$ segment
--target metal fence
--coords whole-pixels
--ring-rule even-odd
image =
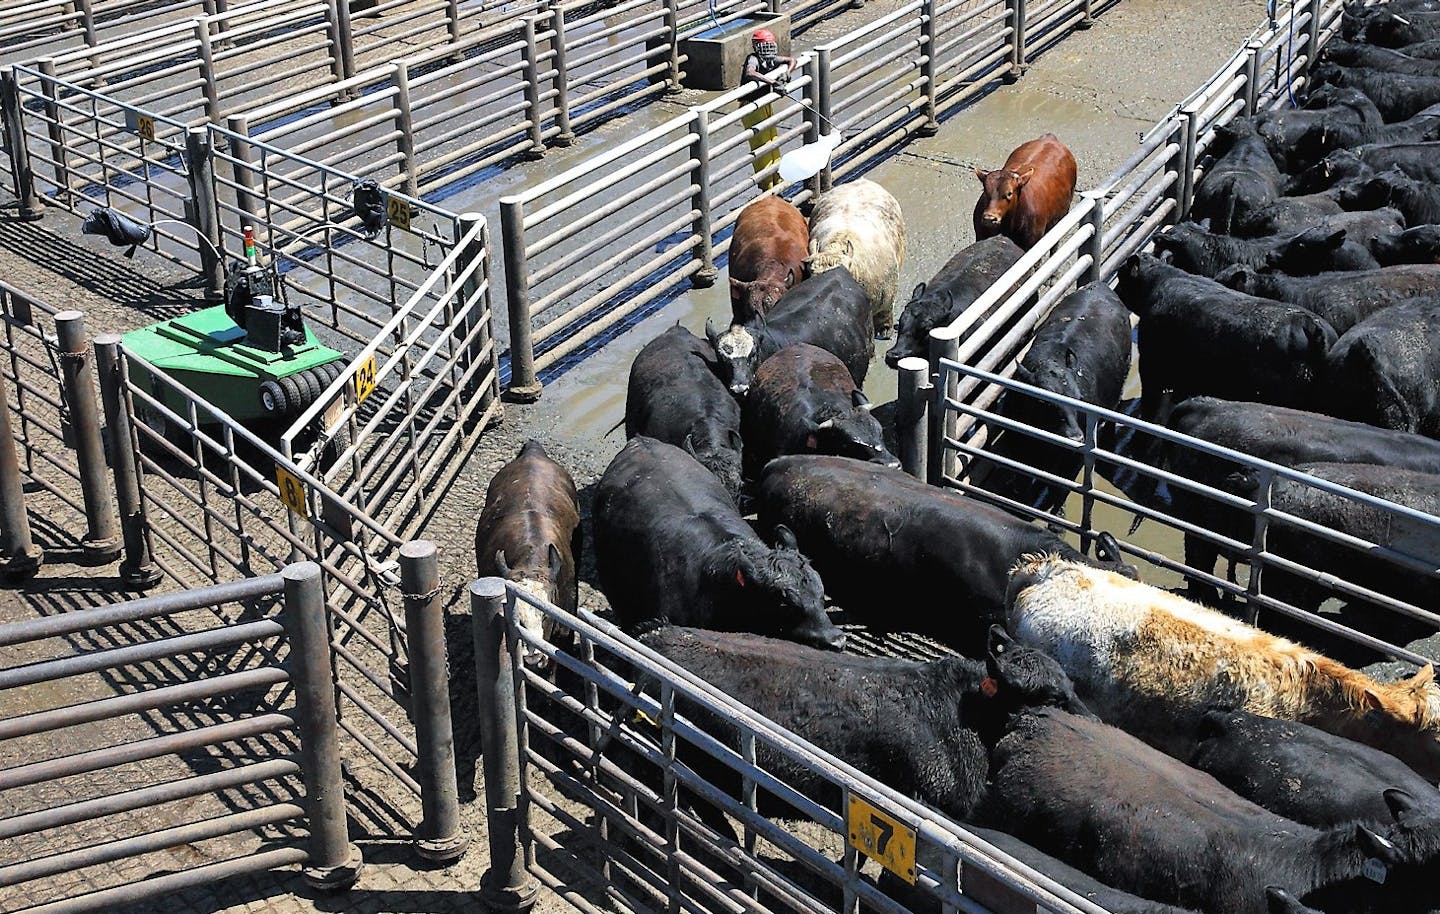
[[[1252,619],[1261,611],[1285,632],[1339,650],[1351,649],[1424,663],[1405,643],[1440,630],[1440,608],[1415,595],[1440,590],[1440,519],[1319,478],[1259,460],[1119,414],[1021,384],[1009,379],[1035,328],[1055,303],[1082,283],[1111,280],[1130,255],[1148,245],[1154,232],[1187,212],[1204,154],[1218,126],[1239,115],[1283,104],[1304,84],[1310,49],[1319,46],[1338,18],[1341,4],[1296,4],[1253,38],[1213,79],[1146,135],[1135,153],[949,326],[931,332],[932,360],[904,359],[901,368],[900,451],[907,470],[942,486],[957,488],[1068,532],[1087,550],[1101,531],[1132,531],[1120,546],[1161,575],[1172,573],[1246,603]],[[1000,397],[1037,399],[1075,411],[1087,433],[1078,443],[1007,418],[998,411]],[[984,488],[984,476],[998,468],[1065,493],[1080,519],[1056,516]],[[1322,504],[1329,516],[1370,512],[1394,534],[1387,543],[1367,542],[1277,508],[1276,504]],[[1033,440],[1055,453],[1070,452],[1079,468],[1079,482],[1026,466],[989,447],[999,435]],[[1366,610],[1320,611],[1320,602],[1333,597]],[[1233,564],[1222,578],[1213,566],[1216,552]],[[1099,430],[1127,447],[1100,445]],[[1108,479],[1124,479],[1123,495],[1106,485]],[[1143,520],[1150,525],[1139,540],[1133,534]],[[1236,483],[1227,490],[1218,484],[1228,476]],[[1234,562],[1245,566],[1239,581]]]
[[[471,585],[492,867],[482,882],[482,896],[496,906],[529,907],[539,879],[581,910],[855,913],[862,909],[901,914],[910,909],[888,896],[866,873],[860,833],[893,827],[891,866],[939,911],[979,914],[998,909],[1103,914],[1103,910],[985,843],[945,816],[879,783],[759,715],[586,611],[573,616],[492,577]],[[823,797],[802,791],[762,763],[765,757],[781,757],[817,776],[823,783]],[[538,639],[516,625],[516,608],[526,604],[543,614],[550,639]],[[783,827],[760,813],[759,797],[776,800],[801,826]],[[554,675],[538,674],[519,661],[522,653],[536,650],[551,658]],[[698,814],[688,799],[723,811],[736,834],[722,835],[715,817]],[[697,768],[724,774],[731,787],[708,780]]]
[[[25,661],[0,672],[7,710],[0,718],[0,736],[22,761],[0,769],[0,786],[8,798],[1,820],[0,886],[6,886],[6,910],[101,911],[234,875],[301,863],[317,886],[346,887],[358,875],[359,851],[348,841],[320,569],[310,562],[241,582],[0,625],[0,645]],[[174,868],[162,853],[177,846],[196,846],[206,862]]]
[[[894,11],[809,54],[785,96],[742,87],[521,192],[501,199],[501,229],[510,335],[509,395],[524,400],[540,395],[539,372],[558,363],[687,282],[702,286],[712,282],[740,209],[761,193],[778,191],[797,203],[918,133],[938,131],[937,112],[963,102],[1003,77],[1020,73],[1028,59],[1024,36],[1038,27],[1047,34],[1089,21],[1092,5],[1083,2],[1051,3],[1040,9],[1042,19],[1028,20],[1024,0],[911,0]],[[844,135],[831,167],[803,188],[782,186],[777,174],[780,150],[837,130]],[[588,235],[585,229],[604,225],[604,231]]]

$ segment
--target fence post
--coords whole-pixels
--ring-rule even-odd
[[[1075,30],[1085,30],[1090,28],[1094,25],[1093,6],[1093,0],[1082,0],[1082,19],[1077,22],[1074,26]]]
[[[536,22],[539,17],[528,17],[522,20],[522,36],[524,44],[524,72],[526,105],[529,123],[528,129],[530,146],[525,153],[528,158],[535,159],[542,158],[545,152],[542,127],[543,115],[541,109],[539,82],[538,49],[536,38]]]
[[[1254,114],[1257,107],[1259,74],[1259,57],[1260,47],[1252,41],[1247,47],[1245,65],[1244,107],[1243,114],[1248,117]]]
[[[38,60],[38,68],[43,77],[41,87],[46,100],[45,105],[45,117],[57,188],[57,195],[67,200],[72,190],[68,165],[68,153],[66,148],[56,85],[54,81],[57,77],[56,65],[53,57],[45,57]]]
[[[959,361],[959,332],[948,326],[932,329],[929,335],[929,352],[930,370],[936,381],[934,394],[935,400],[931,408],[927,470],[930,483],[940,485],[945,478],[954,476],[958,469],[958,455],[952,454],[946,446],[946,439],[955,437],[957,426],[957,415],[946,406],[946,399],[958,396],[958,374],[948,371],[941,372],[940,359]],[[943,386],[937,382],[944,379]]]
[[[44,562],[44,551],[34,544],[29,523],[18,456],[16,449],[4,374],[0,371],[0,546],[4,547],[5,561],[0,573],[6,581],[17,582],[33,576]]]
[[[1269,519],[1267,512],[1271,507],[1275,475],[1273,470],[1265,469],[1259,471],[1257,482],[1256,504],[1251,508],[1253,515],[1253,526],[1252,541],[1247,555],[1250,567],[1247,593],[1249,597],[1248,615],[1250,624],[1257,624],[1259,608],[1253,598],[1262,594],[1262,580],[1264,565],[1262,557],[1267,548]]]
[[[829,46],[815,48],[816,68],[816,99],[821,123],[829,124],[832,132],[839,128],[834,123],[832,113],[831,86],[831,51]],[[833,185],[833,174],[829,159],[819,174],[819,189],[822,193],[831,189]]]
[[[1105,191],[1096,189],[1082,192],[1081,196],[1089,210],[1089,223],[1093,232],[1089,245],[1089,253],[1092,259],[1091,264],[1085,273],[1084,283],[1096,282],[1103,279],[1104,243],[1104,207]]]
[[[899,458],[906,473],[920,480],[927,480],[927,436],[928,408],[933,390],[930,378],[930,366],[926,360],[918,357],[906,357],[899,361],[899,395],[896,415]]]
[[[98,34],[91,0],[77,0],[77,7],[81,16],[81,25],[84,35],[84,40],[87,47],[94,49],[99,43]],[[97,55],[90,55],[88,59],[91,69],[98,68],[99,62]]]
[[[215,77],[213,38],[208,18],[195,18],[194,23],[195,37],[199,46],[199,68],[206,101],[205,105],[207,120],[217,124],[220,120],[220,104]]]
[[[460,295],[468,316],[463,325],[457,329],[469,342],[463,366],[464,373],[470,377],[464,388],[466,398],[473,398],[478,392],[481,397],[480,410],[485,411],[498,394],[498,370],[492,372],[490,382],[483,391],[477,391],[473,372],[475,364],[481,360],[486,347],[492,344],[491,320],[484,316],[491,308],[482,306],[477,301],[489,275],[489,238],[488,227],[472,237],[475,227],[485,224],[484,216],[476,213],[463,213],[458,218],[457,230],[463,249],[456,266],[458,272],[470,271],[461,286]],[[497,353],[492,352],[489,358],[492,369],[498,365]]]
[[[917,129],[917,136],[933,136],[937,134],[940,126],[936,118],[937,92],[937,43],[938,27],[936,20],[937,8],[936,0],[922,0],[920,25],[922,49],[921,68],[921,76],[924,84],[925,120]]]
[[[538,894],[538,884],[525,869],[525,853],[521,843],[522,825],[519,800],[521,790],[519,744],[513,658],[506,634],[506,591],[503,579],[487,577],[470,584],[470,594],[483,755],[483,772],[491,866],[481,879],[481,899],[494,911],[523,911],[531,908]]]
[[[1310,16],[1307,28],[1307,41],[1306,70],[1307,84],[1309,81],[1309,75],[1317,61],[1319,50],[1320,21],[1323,8],[1322,0],[1310,0],[1309,7]]]
[[[396,89],[396,125],[398,133],[397,149],[403,158],[402,164],[404,171],[403,189],[405,194],[412,198],[418,198],[418,163],[416,158],[410,94],[408,80],[408,64],[403,60],[394,62],[392,79]]]
[[[204,126],[187,127],[185,139],[188,164],[187,175],[190,192],[190,208],[194,218],[194,224],[203,240],[199,247],[202,272],[205,278],[207,299],[218,300],[223,297],[224,281],[224,265],[219,254],[221,240],[211,132]]]
[[[346,0],[327,0],[326,19],[326,33],[330,46],[330,68],[333,81],[337,83],[343,82],[347,77],[341,46],[338,4],[346,2]],[[342,98],[346,93],[341,93]]]
[[[511,375],[505,391],[506,398],[516,402],[535,402],[541,396],[542,386],[535,375],[533,333],[531,321],[527,255],[524,243],[524,221],[523,202],[515,198],[502,198],[500,204],[503,255],[510,334],[510,353]]]
[[[1084,413],[1084,449],[1082,459],[1082,468],[1081,551],[1089,556],[1095,538],[1092,532],[1095,502],[1094,487],[1096,458],[1095,451],[1098,446],[1098,416],[1088,409]]]
[[[291,654],[287,665],[295,691],[295,717],[300,739],[299,751],[305,791],[304,803],[309,825],[309,860],[301,872],[308,885],[318,890],[347,889],[356,881],[364,864],[361,852],[348,838],[338,727],[330,624],[319,564],[307,561],[288,565],[281,571],[284,584],[284,624],[291,643]]]
[[[441,586],[436,543],[428,541],[412,541],[401,546],[399,561],[409,647],[409,676],[417,750],[416,780],[420,783],[423,814],[416,835],[416,851],[422,858],[440,863],[457,860],[468,850],[469,842],[460,825],[443,610],[440,596]]]
[[[1182,142],[1182,167],[1180,182],[1182,195],[1181,207],[1176,219],[1177,223],[1188,215],[1193,202],[1198,134],[1199,113],[1198,108],[1193,105],[1181,109],[1181,114],[1184,119],[1184,132]]]
[[[248,116],[243,115],[232,115],[227,118],[227,126],[230,133],[229,150],[233,162],[236,208],[240,211],[239,226],[250,225],[258,227],[265,224],[264,213],[255,190],[257,184],[253,148],[249,140]]]
[[[332,71],[339,82],[348,79],[356,73],[353,39],[353,33],[349,0],[328,0],[329,4],[327,13],[330,17],[330,29],[334,42]]]
[[[446,16],[451,44],[458,44],[461,39],[460,12],[458,0],[447,0],[446,9]],[[459,62],[462,56],[458,53],[449,59],[453,62]]]
[[[691,278],[692,287],[709,287],[715,283],[719,272],[714,262],[713,249],[710,186],[711,177],[708,109],[701,107],[691,108],[695,140],[692,146],[692,160],[695,164],[692,198],[692,208],[697,212],[691,228],[698,242],[695,252],[696,259],[700,261],[701,267]]]
[[[680,66],[679,37],[679,0],[665,0],[665,11],[664,24],[669,44],[669,71],[667,77],[667,94],[677,94],[682,91],[682,74]]]
[[[100,564],[112,560],[120,555],[120,543],[106,479],[106,462],[95,395],[95,382],[89,361],[90,347],[82,311],[66,310],[55,315],[64,397],[67,405],[87,519],[88,531],[81,545],[90,560]]]
[[[0,114],[3,118],[14,186],[15,195],[19,203],[20,218],[24,221],[34,221],[43,217],[44,207],[35,189],[34,175],[30,160],[23,120],[23,107],[20,101],[18,81],[13,65],[0,68]]]
[[[1021,76],[1026,66],[1026,48],[1025,37],[1027,13],[1026,8],[1026,0],[1006,0],[1006,19],[1008,26],[1012,29],[1011,38],[1011,53],[1010,70],[1003,78],[1008,82],[1013,82]]]
[[[568,92],[568,56],[565,32],[565,5],[556,5],[551,8],[551,26],[553,33],[552,44],[555,74],[553,81],[555,94],[556,122],[560,132],[551,140],[556,146],[571,146],[575,139],[570,120]]]
[[[118,573],[125,584],[134,589],[143,590],[157,585],[163,576],[151,555],[138,473],[135,442],[125,395],[125,376],[120,354],[121,337],[113,333],[95,337],[96,366],[106,420],[107,435],[124,551]]]

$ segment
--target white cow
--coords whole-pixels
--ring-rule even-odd
[[[1298,721],[1371,745],[1397,756],[1430,780],[1440,778],[1440,689],[1434,681],[1434,666],[1425,666],[1413,679],[1383,683],[1313,651],[1158,588],[1097,568],[1051,556],[1024,559],[1012,572],[1007,602],[1008,624],[1017,641],[1049,652],[1064,667],[1083,699],[1099,716],[1172,753],[1185,753],[1208,706],[1221,705],[1276,719]]]
[[[864,289],[872,307],[874,331],[877,338],[889,338],[892,333],[900,267],[905,258],[905,233],[903,215],[898,201],[880,185],[863,178],[836,187],[818,197],[810,218],[808,267],[812,275],[844,265]]]

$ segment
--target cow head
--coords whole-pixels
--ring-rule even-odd
[[[1345,184],[1339,192],[1338,202],[1349,210],[1376,209],[1390,205],[1397,191],[1410,182],[1408,178],[1399,168],[1393,168],[1384,172],[1363,177]]]
[[[732,499],[739,503],[742,484],[742,443],[740,433],[734,427],[725,427],[717,422],[701,420],[687,433],[682,443],[682,447],[721,482]]]
[[[933,298],[927,299],[927,284],[922,282],[915,287],[909,301],[900,314],[895,326],[895,342],[884,358],[886,365],[893,369],[897,368],[901,359],[908,357],[918,357],[928,359],[928,331],[942,323]]]
[[[884,447],[883,428],[870,412],[873,405],[861,390],[857,388],[852,391],[852,404],[849,410],[816,423],[807,435],[805,443],[807,452],[848,457],[892,467],[899,467],[899,461]]]
[[[1060,435],[1072,441],[1084,442],[1083,416],[1072,407],[1045,402],[1020,391],[1008,391],[1006,414],[1029,425]],[[1076,351],[1067,346],[1062,357],[1058,359],[1047,359],[1028,365],[1023,362],[1017,367],[1015,377],[1017,381],[1077,400],[1085,399],[1079,383],[1082,370]]]
[[[1268,269],[1295,275],[1306,275],[1318,272],[1317,264],[1329,263],[1332,255],[1342,247],[1348,232],[1344,229],[1333,230],[1321,226],[1309,229],[1287,241],[1267,255],[1266,264]]]
[[[1435,682],[1434,665],[1427,665],[1412,678],[1394,683],[1378,683],[1347,670],[1321,669],[1327,660],[1307,657],[1302,660],[1302,676],[1309,678],[1337,678],[1344,689],[1347,708],[1332,710],[1329,725],[1321,724],[1322,728],[1382,749],[1398,757],[1432,782],[1440,780],[1440,686]]]
[[[1256,294],[1257,283],[1259,278],[1258,272],[1252,267],[1236,264],[1221,271],[1214,276],[1215,281],[1234,290],[1249,294]]]
[[[515,583],[518,588],[537,600],[557,605],[561,602],[560,585],[564,571],[563,557],[555,543],[549,543],[541,556],[532,552],[531,559],[515,567],[511,566],[503,550],[497,550],[494,559],[498,576]],[[550,615],[525,600],[516,600],[515,609],[517,626],[532,636],[549,643],[559,626]],[[550,659],[539,650],[525,643],[523,650],[523,663],[536,671],[549,668]]]
[[[999,227],[1015,206],[1023,188],[1033,176],[1035,170],[1033,166],[1017,171],[1002,168],[990,172],[976,167],[975,172],[983,188],[982,199],[985,205],[980,214],[980,222],[989,227],[995,228]]]
[[[706,324],[706,335],[716,351],[720,378],[735,396],[742,397],[747,394],[760,363],[759,342],[754,332],[746,324],[735,324],[723,333],[719,332],[708,318]]]
[[[1440,264],[1440,225],[1423,225],[1408,229],[1399,234],[1381,236],[1374,241],[1373,250],[1382,263],[1391,264],[1415,263],[1422,264]]]
[[[1367,174],[1370,170],[1355,152],[1347,149],[1341,149],[1330,153],[1320,162],[1290,179],[1285,188],[1285,194],[1289,196],[1302,195],[1324,191],[1341,182],[1357,179]]]
[[[783,272],[777,269],[768,271],[754,280],[746,281],[730,278],[730,285],[733,315],[736,322],[742,322],[766,314],[774,308],[783,294],[795,285],[797,278],[795,268],[786,268]]]
[[[1094,719],[1094,715],[1076,694],[1072,682],[1060,664],[1043,651],[1020,645],[999,625],[992,625],[988,634],[986,669],[988,676],[993,682],[993,698],[1011,711],[1033,706],[1053,706],[1077,715]]]
[[[731,589],[731,604],[736,607],[735,621],[744,623],[743,629],[767,636],[783,638],[827,650],[843,650],[845,634],[830,621],[825,611],[823,586],[818,574],[800,551],[794,534],[785,525],[777,525],[774,530],[775,548],[767,548],[753,541],[733,541],[723,585]]]

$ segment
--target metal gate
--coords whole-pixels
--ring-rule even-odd
[[[894,850],[870,852],[915,884],[921,898],[946,914],[1029,908],[1067,914],[1105,914],[1098,907],[1001,852],[942,815],[870,778],[771,722],[589,613],[570,614],[491,577],[470,588],[482,730],[491,867],[481,885],[484,899],[501,910],[529,907],[541,882],[583,911],[779,912],[856,914],[861,909],[897,914],[909,911],[867,876],[857,828],[894,827]],[[803,793],[756,759],[773,752],[821,777],[840,805]],[[517,606],[534,607],[555,632],[548,642],[516,626]],[[718,764],[741,785],[737,793],[707,780],[686,761],[699,757]],[[695,812],[687,797],[721,809],[738,834],[725,835]],[[761,793],[779,798],[795,823],[785,826],[758,813]],[[541,676],[519,660],[523,653],[544,652],[557,672]],[[708,731],[697,719],[722,720],[735,739]],[[914,861],[912,873],[896,861]]]

